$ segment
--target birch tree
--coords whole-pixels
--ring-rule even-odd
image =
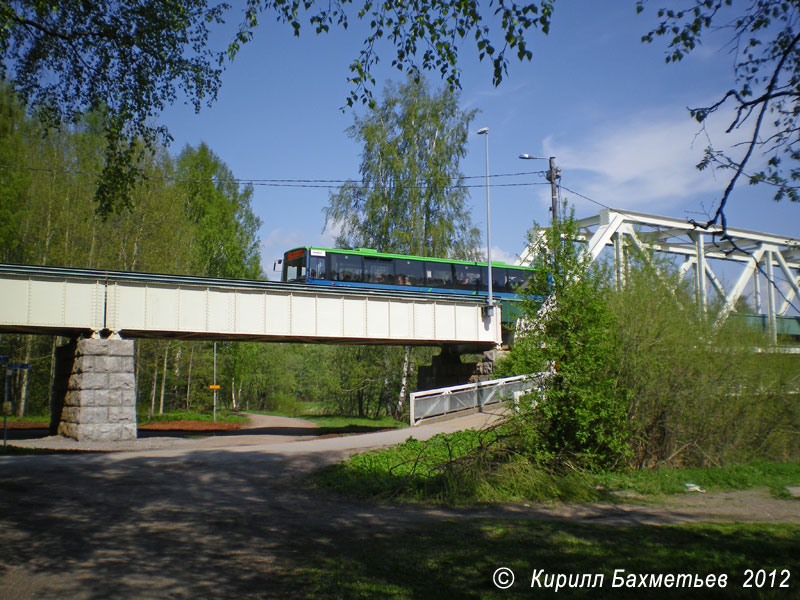
[[[459,166],[460,160],[466,155],[469,126],[477,111],[462,111],[458,105],[458,94],[445,90],[432,92],[425,80],[410,78],[402,85],[388,84],[381,103],[368,111],[364,117],[356,117],[347,134],[363,144],[360,169],[361,180],[349,182],[330,196],[329,206],[324,210],[327,228],[338,229],[337,244],[346,247],[367,247],[386,252],[454,258],[474,258],[477,254],[479,232],[472,224],[467,203],[468,195]]]

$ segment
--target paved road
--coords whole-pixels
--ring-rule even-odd
[[[727,513],[699,504],[695,507],[633,507],[583,506],[558,508],[511,506],[482,510],[450,510],[357,503],[330,497],[309,488],[302,475],[351,453],[399,442],[411,435],[420,439],[444,431],[483,425],[492,415],[474,415],[457,420],[406,430],[327,439],[305,439],[308,426],[291,421],[261,421],[251,433],[205,440],[173,440],[168,447],[149,447],[145,439],[132,451],[99,454],[11,456],[0,458],[0,598],[67,598],[90,599],[129,598],[284,598],[305,592],[292,589],[293,574],[305,559],[304,549],[321,547],[343,537],[386,535],[400,531],[412,536],[431,521],[491,516],[524,519],[566,519],[610,523],[668,523],[720,516],[741,520],[736,507],[749,505],[746,498],[732,496]],[[796,504],[776,504],[773,514],[760,514],[760,519],[800,522]]]

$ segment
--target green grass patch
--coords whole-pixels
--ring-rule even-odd
[[[408,427],[408,423],[396,420],[390,417],[374,418],[311,413],[301,415],[278,411],[249,411],[255,414],[284,417],[299,418],[315,423],[321,428],[320,434],[345,434],[364,433]],[[320,403],[308,403],[312,404],[322,404]]]
[[[6,416],[8,422],[27,422],[44,423],[49,424],[50,417],[41,415],[27,416],[19,417],[11,415]],[[0,415],[0,424],[2,421],[2,415]]]
[[[138,415],[138,421],[139,425],[145,425],[151,423],[186,420],[191,421],[196,421],[211,422],[214,420],[213,413],[200,412],[189,410],[176,410],[161,414],[155,414],[150,416],[146,413]],[[248,418],[231,412],[227,410],[217,410],[216,422],[247,422]]]
[[[780,462],[754,461],[749,463],[718,467],[676,469],[670,468],[635,471],[624,473],[612,472],[591,476],[592,481],[608,489],[619,490],[629,490],[648,495],[669,494],[684,492],[686,483],[693,483],[710,492],[768,487],[775,496],[789,497],[784,488],[788,485],[800,485],[800,462]]]
[[[775,463],[760,461],[720,468],[662,469],[647,471],[593,473],[574,471],[555,473],[538,467],[521,456],[499,452],[502,430],[470,431],[436,435],[426,442],[411,438],[396,447],[361,454],[313,474],[312,478],[318,484],[336,493],[381,501],[390,500],[452,504],[511,502],[592,502],[601,501],[626,502],[626,498],[613,492],[624,490],[639,494],[635,501],[686,491],[686,483],[693,483],[708,491],[719,491],[768,487],[776,497],[789,497],[784,486],[800,484],[800,462]]]
[[[490,598],[641,598],[793,598],[800,592],[800,527],[795,525],[753,524],[709,524],[670,526],[607,526],[559,522],[463,519],[389,532],[379,536],[368,535],[342,536],[295,549],[305,559],[290,577],[306,598]],[[641,589],[611,588],[615,569],[624,569],[625,574],[669,574],[728,575],[726,588]],[[547,574],[603,574],[603,586],[562,590],[556,595],[552,589],[531,588],[533,571],[542,569]],[[789,570],[788,588],[743,589],[746,569]],[[516,581],[508,590],[497,589],[492,582],[492,575],[499,566],[512,569]],[[786,577],[779,576],[776,586]]]
[[[377,419],[334,415],[308,415],[305,419],[315,423],[323,430],[323,434],[332,433],[342,434],[355,433],[365,433],[407,427],[408,424],[394,419],[390,417],[385,417]]]

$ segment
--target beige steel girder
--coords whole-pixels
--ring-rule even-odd
[[[204,281],[197,278],[175,276],[119,274],[85,271],[74,277],[68,269],[24,272],[24,267],[15,267],[15,272],[6,272],[0,266],[0,331],[77,335],[168,338],[405,345],[455,345],[471,351],[492,349],[501,343],[501,314],[499,308],[492,317],[483,316],[483,302],[432,295],[363,291],[343,288],[229,280]]]

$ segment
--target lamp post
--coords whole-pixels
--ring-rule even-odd
[[[486,316],[492,316],[494,304],[493,299],[493,284],[492,269],[491,246],[490,200],[489,177],[489,162],[488,127],[483,127],[477,131],[477,134],[484,135],[485,139],[486,184],[487,229],[487,262],[488,292],[487,305],[485,309]]]
[[[546,177],[551,185],[551,207],[553,224],[560,222],[560,214],[557,193],[557,185],[556,181],[561,175],[561,171],[555,165],[555,157],[550,156],[549,159],[549,169]],[[538,157],[527,154],[521,154],[518,158],[528,160],[544,160],[544,157]]]

